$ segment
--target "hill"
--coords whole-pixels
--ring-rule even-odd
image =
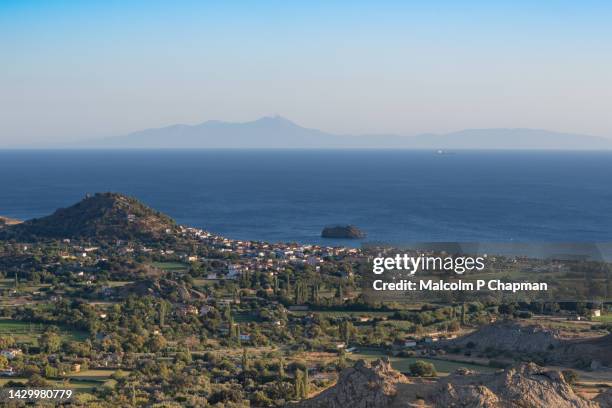
[[[462,369],[445,378],[437,380],[431,379],[409,378],[394,370],[388,362],[380,360],[372,363],[357,362],[354,368],[344,369],[335,385],[312,398],[293,405],[298,408],[378,408],[421,407],[441,408],[452,407],[478,408],[537,407],[577,408],[598,408],[609,407],[606,401],[609,396],[604,394],[594,402],[583,399],[575,393],[559,371],[547,370],[532,363],[523,363],[511,368],[491,374],[481,374]]]
[[[472,333],[449,342],[449,344],[464,348],[468,347],[481,352],[488,351],[496,351],[514,354],[518,357],[523,357],[527,355],[532,355],[550,362],[562,363],[581,368],[598,367],[603,366],[612,367],[612,354],[608,352],[612,347],[612,334],[596,337],[580,338],[568,338],[559,330],[549,328],[539,324],[524,324],[517,322],[501,322],[484,326]]]
[[[148,207],[134,198],[115,193],[96,193],[67,208],[58,209],[51,215],[36,219],[27,220],[22,223],[6,227],[2,232],[2,238],[36,239],[41,238],[61,239],[65,238],[110,240],[119,239],[125,240],[132,239],[147,241],[163,239],[172,235],[176,228],[175,222],[170,218]]]
[[[209,121],[195,125],[180,124],[159,128],[138,131],[127,135],[84,142],[70,147],[91,148],[398,148],[421,149],[546,149],[587,150],[612,149],[612,140],[593,136],[554,132],[545,130],[518,128],[471,129],[444,134],[424,134],[413,136],[405,136],[385,134],[363,135],[339,135],[304,127],[279,116],[275,116],[242,123],[235,123],[219,121]]]
[[[409,382],[408,378],[392,368],[388,361],[380,360],[370,363],[361,360],[356,363],[354,367],[343,369],[335,386],[327,389],[312,399],[306,400],[294,405],[299,408],[341,408],[345,407],[362,408],[378,408],[389,407],[398,392],[397,388],[399,384],[404,384]]]

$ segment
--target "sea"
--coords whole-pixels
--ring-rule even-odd
[[[0,150],[0,215],[23,220],[48,215],[58,208],[72,205],[89,193],[112,191],[134,196],[148,205],[173,217],[178,223],[201,228],[233,239],[357,246],[365,241],[394,243],[409,242],[612,242],[612,152],[348,150]],[[364,240],[332,240],[321,238],[321,231],[326,225],[353,224],[368,234]]]

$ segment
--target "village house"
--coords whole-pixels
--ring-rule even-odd
[[[16,370],[15,372],[14,368],[9,366],[3,369],[0,369],[0,376],[12,376],[16,375]]]
[[[0,355],[4,356],[6,359],[11,360],[19,356],[23,355],[23,353],[21,349],[15,348],[12,348],[8,349],[4,349],[0,351]]]
[[[182,316],[192,315],[196,315],[198,314],[198,310],[195,306],[191,305],[182,305],[178,307],[177,313]]]

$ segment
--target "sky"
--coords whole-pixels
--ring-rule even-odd
[[[37,146],[125,134],[134,131],[179,123],[194,124],[208,120],[247,121],[278,113],[304,126],[342,134],[387,133],[411,135],[428,132],[449,132],[467,128],[526,127],[612,137],[612,1],[596,1],[362,1],[110,1],[0,0],[0,147],[30,145]]]

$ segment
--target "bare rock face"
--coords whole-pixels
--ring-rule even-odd
[[[434,407],[514,408],[533,407],[579,408],[592,408],[601,407],[597,403],[585,400],[575,394],[572,388],[564,379],[560,371],[548,371],[532,363],[525,363],[495,374],[478,374],[468,371],[456,373],[440,381],[428,398]]]
[[[397,385],[401,383],[407,383],[408,379],[402,374],[392,368],[390,362],[381,359],[368,364],[362,360],[356,363],[354,367],[346,369],[340,374],[337,384],[311,399],[303,401],[295,406],[301,408],[377,408],[388,407],[397,393]]]
[[[412,407],[435,408],[605,408],[612,407],[610,403],[611,395],[603,394],[593,401],[585,400],[576,394],[559,371],[545,369],[533,363],[524,363],[505,370],[489,374],[483,374],[463,369],[445,378],[435,381],[428,379],[409,379],[391,368],[389,363],[380,360],[371,364],[360,362],[354,367],[343,371],[337,384],[313,398],[294,405],[299,408],[405,408]]]

